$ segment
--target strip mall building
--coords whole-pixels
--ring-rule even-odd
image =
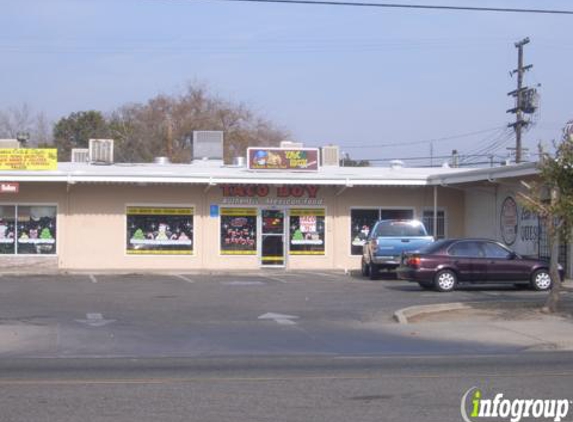
[[[417,218],[423,221],[431,233],[438,238],[472,236],[498,239],[522,254],[543,255],[547,248],[537,217],[521,208],[516,196],[522,181],[536,178],[535,163],[478,169],[436,168],[319,166],[308,151],[251,149],[247,166],[225,166],[219,161],[201,161],[190,164],[119,164],[59,163],[50,170],[0,170],[0,260],[5,270],[44,268],[65,271],[172,271],[256,269],[268,266],[289,269],[331,269],[350,270],[359,268],[363,240],[375,220],[382,218]],[[265,163],[260,156],[270,153],[293,165]],[[563,253],[571,276],[571,253],[569,249]]]

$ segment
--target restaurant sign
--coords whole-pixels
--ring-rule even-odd
[[[248,169],[253,170],[274,170],[317,171],[319,168],[319,152],[317,148],[286,149],[284,148],[248,148],[247,152],[248,162]]]
[[[0,171],[11,170],[19,171],[17,170],[34,170],[38,171],[45,170],[57,170],[57,149],[37,149],[18,148],[14,149],[0,149]]]
[[[301,205],[322,205],[325,201],[321,198],[316,198],[320,187],[313,185],[276,186],[272,191],[269,185],[222,185],[223,204],[228,205],[255,205],[278,206]]]

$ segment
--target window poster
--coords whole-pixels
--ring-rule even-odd
[[[23,255],[40,254],[56,254],[56,230],[57,210],[56,206],[41,206],[27,205],[25,206],[14,205],[10,206],[0,206],[0,254],[19,254]]]
[[[292,255],[325,255],[325,209],[290,209],[290,229],[289,252]]]
[[[222,255],[255,255],[257,252],[257,208],[223,208],[220,209],[220,222],[221,226],[220,231],[220,249]]]
[[[16,210],[15,206],[0,206],[0,254],[15,254],[15,234]]]
[[[127,207],[127,254],[160,254],[164,255],[193,254],[193,224],[194,208],[149,207]]]
[[[351,209],[351,255],[362,255],[363,251],[363,247],[373,226],[379,218],[379,209]]]
[[[57,210],[55,206],[18,206],[17,209],[17,234],[18,238],[17,245],[17,254],[56,254],[56,222]]]

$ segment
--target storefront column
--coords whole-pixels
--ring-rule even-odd
[[[437,238],[437,232],[438,208],[438,186],[434,185],[433,188],[433,229],[434,227],[433,234],[434,238]]]

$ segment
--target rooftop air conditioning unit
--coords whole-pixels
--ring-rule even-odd
[[[330,145],[331,146],[326,146],[322,147],[321,153],[322,161],[322,166],[340,166],[340,156],[339,147]]]
[[[73,148],[71,151],[71,162],[76,163],[87,163],[89,160],[89,149],[87,148]]]
[[[280,148],[296,149],[305,147],[303,146],[305,145],[301,142],[285,141],[281,141],[280,144]]]
[[[114,143],[113,139],[89,139],[89,163],[112,164],[113,162],[113,147]]]
[[[5,149],[15,149],[20,148],[21,144],[17,139],[0,139],[0,148]]]
[[[193,131],[193,160],[222,160],[224,151],[224,131]]]

